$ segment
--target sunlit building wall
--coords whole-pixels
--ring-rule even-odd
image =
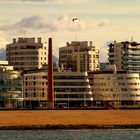
[[[39,69],[43,67],[41,66],[47,63],[47,47],[45,43],[44,44],[41,42],[41,38],[37,38],[37,42],[35,39],[36,38],[19,38],[16,40],[17,39],[13,39],[13,42],[9,44],[6,45],[6,59],[9,63],[10,66],[11,64],[14,68],[14,70],[22,71],[26,70]]]
[[[76,71],[78,72],[95,71],[99,70],[99,50],[94,46],[93,45],[92,41],[88,42],[89,41],[74,41],[70,43],[67,43],[65,47],[63,47],[59,48],[59,63],[60,67],[64,68],[66,70]]]
[[[54,72],[54,101],[55,106],[56,106],[61,103],[64,103],[67,107],[85,106],[83,105],[91,104],[93,100],[91,91],[89,83],[88,76],[86,72]],[[24,88],[23,86],[24,92],[24,106],[30,106],[28,105],[37,106],[45,106],[45,105],[47,101],[47,72],[43,70],[39,71],[31,71],[24,74]]]

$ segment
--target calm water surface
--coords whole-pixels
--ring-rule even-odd
[[[131,129],[119,130],[121,129],[114,130],[115,129],[111,130],[23,130],[25,131],[7,130],[6,131],[4,130],[0,131],[0,140],[140,140],[140,129],[134,129],[136,130]]]

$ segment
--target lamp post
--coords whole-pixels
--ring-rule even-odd
[[[9,109],[10,107],[10,91],[9,93]]]
[[[38,99],[38,106],[40,109],[40,93],[37,93]]]
[[[118,93],[117,97],[118,95],[118,109],[120,106],[120,94]]]
[[[68,109],[69,107],[69,93],[71,90],[69,88],[67,91],[66,89],[68,100]]]
[[[84,108],[86,105],[85,95],[85,91],[84,94]]]
[[[30,95],[30,99],[29,108],[31,108],[31,92]]]
[[[56,109],[56,91],[54,91],[54,103]]]
[[[68,93],[68,109],[69,107],[69,91]]]

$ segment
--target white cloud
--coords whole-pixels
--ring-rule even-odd
[[[65,2],[65,0],[0,0],[1,3],[1,1],[4,2],[25,2],[34,3],[38,3],[47,2],[45,3],[50,2],[51,2],[60,4]],[[67,1],[68,0],[66,0],[66,1]]]
[[[56,2],[54,1],[59,2],[63,2],[65,0],[3,0],[6,1],[12,1],[10,2],[14,1],[18,1],[29,2],[27,1],[36,2],[46,2],[44,1],[49,2]],[[1,1],[2,0],[0,0],[0,1]]]
[[[17,22],[12,24],[6,25],[0,27],[0,30],[8,32],[11,32],[16,34],[18,31],[18,33],[29,32],[39,31],[40,32],[61,31],[79,31],[84,30],[90,27],[88,26],[87,26],[86,22],[80,19],[79,19],[74,22],[72,21],[72,17],[69,17],[65,15],[65,16],[60,17],[54,21],[52,22],[51,22],[46,18],[48,17],[39,16],[35,16],[24,18]]]
[[[65,15],[59,18],[55,21],[54,26],[56,29],[57,30],[67,30],[71,31],[76,30],[78,31],[87,29],[88,27],[87,28],[87,23],[84,21],[78,18],[74,22],[72,21],[73,17],[69,17]]]
[[[7,42],[7,38],[6,40],[7,36],[1,31],[0,32],[0,48],[5,48]]]
[[[62,3],[66,0],[20,0],[22,1],[26,2],[25,1],[38,2],[55,2]]]
[[[15,2],[20,2],[18,1],[27,2],[54,2],[58,3],[71,2],[76,2],[74,3],[81,2],[87,2],[88,1],[92,2],[95,0],[0,0],[0,1],[4,1]]]
[[[96,25],[100,26],[104,26],[109,24],[111,22],[107,19],[104,19],[102,20]]]

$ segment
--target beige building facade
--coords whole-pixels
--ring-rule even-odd
[[[112,104],[117,106],[118,105],[122,106],[133,105],[140,105],[140,75],[136,73],[135,74],[129,73],[123,71],[114,73],[113,71],[103,71],[101,72],[93,72],[89,73],[89,79],[92,90],[93,96],[95,102],[102,102],[104,101],[112,103]]]
[[[85,106],[91,104],[93,100],[91,91],[89,83],[88,76],[86,72],[54,72],[54,103],[55,107],[59,106],[59,104],[63,104],[67,107]],[[24,92],[23,90],[24,100],[24,106],[30,106],[30,105],[38,107],[45,107],[47,102],[47,78],[47,71],[43,70],[37,70],[39,71],[34,71],[27,73],[24,74],[24,79],[23,86]]]
[[[26,70],[38,69],[42,68],[42,65],[47,63],[47,45],[42,43],[41,38],[37,38],[37,42],[35,38],[19,38],[16,40],[17,39],[13,39],[13,42],[9,44],[6,45],[6,60],[10,63],[8,64],[13,66],[15,70],[21,71]]]
[[[99,70],[99,51],[94,45],[93,47],[92,41],[88,42],[89,41],[74,41],[70,43],[67,43],[65,47],[63,47],[59,48],[59,63],[60,67],[62,67],[66,70],[68,70],[80,72],[91,71],[95,71]]]

